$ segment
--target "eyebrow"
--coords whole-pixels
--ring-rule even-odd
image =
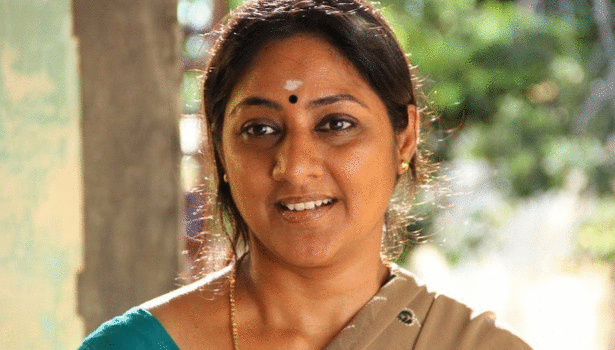
[[[362,106],[367,108],[363,103],[353,96],[348,94],[337,94],[320,98],[319,98],[309,102],[308,107],[313,108],[331,104],[343,101],[348,101],[356,103]]]
[[[230,111],[229,115],[234,115],[239,108],[253,106],[259,106],[271,108],[277,110],[282,110],[282,106],[278,103],[274,101],[268,99],[257,97],[251,96],[242,100]]]
[[[264,98],[253,96],[249,96],[240,101],[230,112],[229,115],[234,115],[239,108],[254,106],[258,106],[270,108],[277,110],[282,110],[282,106],[275,101]],[[366,108],[368,107],[354,96],[347,94],[333,94],[335,95],[326,96],[313,100],[308,103],[308,108],[314,108],[328,105],[343,101],[347,101],[356,103]]]

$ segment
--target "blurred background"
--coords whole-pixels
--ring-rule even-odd
[[[0,0],[0,333],[2,349],[74,349],[86,334],[101,322],[182,283],[177,277],[190,274],[189,263],[200,243],[191,239],[200,228],[197,210],[202,203],[193,190],[203,183],[202,126],[199,120],[201,71],[215,37],[210,33],[215,24],[242,1],[204,0],[171,0],[95,2],[80,0],[32,1]],[[396,32],[418,74],[429,114],[423,141],[439,165],[437,185],[420,193],[416,224],[409,230],[419,230],[425,242],[408,246],[399,262],[436,290],[452,296],[479,310],[489,309],[537,349],[615,349],[615,5],[612,0],[533,0],[501,1],[461,0],[383,0],[378,4]]]

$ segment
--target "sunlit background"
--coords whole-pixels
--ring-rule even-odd
[[[537,349],[615,350],[615,4],[610,0],[529,0],[505,1],[453,0],[383,0],[378,5],[391,23],[416,70],[425,99],[427,121],[423,141],[440,168],[436,185],[420,195],[416,223],[410,230],[419,229],[426,242],[408,246],[400,262],[434,290],[448,294],[479,310],[494,310],[500,320]],[[80,265],[80,213],[78,204],[81,191],[79,176],[78,83],[74,53],[76,45],[71,39],[71,2],[46,2],[21,6],[10,0],[1,0],[0,5],[0,155],[0,277],[0,346],[12,349],[59,349],[74,347],[84,336],[74,305],[74,276]],[[219,18],[242,1],[182,0],[177,3],[177,20],[182,32],[180,145],[181,149],[181,185],[186,199],[184,237],[197,232],[194,189],[201,184],[205,171],[199,151],[203,141],[202,126],[199,118],[201,71],[215,37],[211,32]],[[41,20],[54,17],[56,44],[29,41],[34,19]],[[65,51],[64,66],[56,66],[49,57]],[[56,215],[52,203],[60,203],[72,209]],[[65,231],[58,240],[47,240],[48,232]],[[62,108],[49,111],[48,99]]]

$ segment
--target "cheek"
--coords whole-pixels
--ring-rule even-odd
[[[231,178],[234,174],[236,179],[246,179],[245,174],[250,173],[262,167],[266,161],[266,152],[255,152],[254,149],[246,146],[240,137],[230,134],[230,130],[223,134],[222,144],[223,156],[226,170]]]
[[[232,185],[231,188],[231,195],[235,204],[241,215],[251,229],[254,223],[266,216],[267,208],[265,203],[269,203],[268,197],[268,193],[265,189],[267,185],[267,179],[262,176],[263,172],[254,168],[259,165],[252,162],[248,162],[241,164],[234,164],[229,170]]]
[[[389,142],[376,142],[367,144],[363,147],[355,148],[344,156],[345,161],[337,163],[344,165],[340,168],[342,178],[348,187],[352,187],[352,192],[362,197],[375,199],[381,198],[387,201],[391,194],[395,183],[396,172],[394,154]]]
[[[238,152],[229,152],[227,158],[227,170],[233,184],[232,188],[236,188],[237,192],[241,191],[245,195],[254,196],[258,193],[263,193],[262,188],[268,181],[270,172],[269,159],[266,152],[258,152],[258,153],[241,150]]]
[[[223,134],[222,146],[223,152],[223,161],[225,166],[225,170],[232,184],[231,189],[232,196],[236,204],[239,208],[244,207],[244,204],[255,198],[258,192],[255,188],[258,188],[258,183],[263,181],[261,177],[263,162],[262,155],[258,155],[253,154],[241,147],[239,142],[231,140],[231,135]]]

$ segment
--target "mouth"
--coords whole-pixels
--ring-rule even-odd
[[[278,202],[278,204],[282,209],[295,212],[299,212],[309,210],[317,209],[323,207],[332,205],[336,201],[332,198],[325,198],[327,199],[309,201],[299,202],[290,203]]]

